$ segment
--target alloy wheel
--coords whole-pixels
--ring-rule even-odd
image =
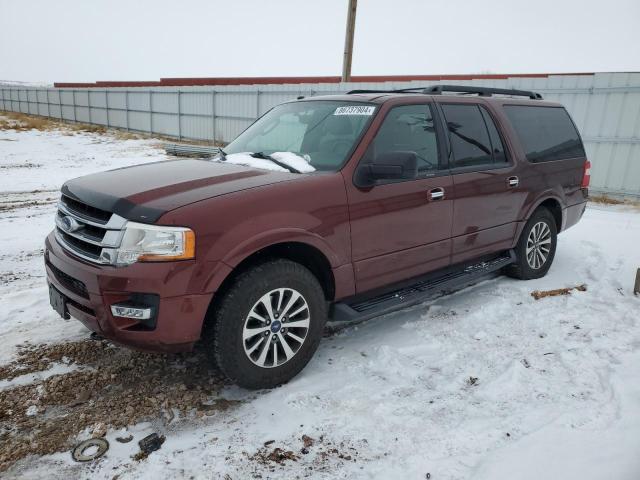
[[[546,222],[541,221],[535,224],[531,230],[527,239],[526,250],[526,255],[528,264],[531,268],[536,270],[542,267],[548,259],[551,248],[551,230]]]
[[[265,294],[254,304],[245,320],[243,331],[243,345],[245,353],[250,360],[256,365],[263,368],[271,368],[281,366],[293,358],[299,351],[306,339],[310,324],[310,311],[306,299],[296,290],[289,288],[278,288]]]

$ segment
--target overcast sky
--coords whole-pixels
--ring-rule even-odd
[[[157,80],[161,77],[216,76],[291,76],[340,75],[348,0],[19,0],[0,0],[0,80],[35,81]],[[485,0],[481,1],[429,0],[359,0],[352,75],[628,71],[640,71],[640,0]]]

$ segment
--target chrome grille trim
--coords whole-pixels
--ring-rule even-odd
[[[105,247],[110,247],[114,248],[120,246],[123,230],[106,230],[102,239],[102,240],[96,238],[89,235],[85,234],[80,230],[73,232],[65,231],[61,223],[61,217],[59,213],[55,217],[56,226],[62,230],[66,234],[90,244]]]
[[[117,249],[121,243],[127,221],[126,219],[116,214],[111,214],[107,220],[92,217],[84,213],[79,212],[65,204],[63,199],[60,200],[55,219],[55,238],[63,249],[82,259],[95,264],[113,265],[116,259]],[[75,230],[63,221],[64,217],[71,217]]]
[[[66,215],[76,218],[79,221],[85,224],[109,230],[121,230],[128,220],[115,214],[112,214],[111,217],[107,223],[103,223],[98,220],[88,217],[78,212],[72,210],[62,202],[58,202],[58,210]]]
[[[55,237],[58,242],[63,248],[71,253],[76,256],[93,263],[102,264],[109,264],[110,262],[105,261],[100,258],[93,257],[85,254],[79,251],[64,240],[57,229],[55,231]]]

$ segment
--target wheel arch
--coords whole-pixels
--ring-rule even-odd
[[[547,208],[553,216],[555,220],[557,230],[558,234],[562,230],[563,222],[563,212],[561,200],[557,196],[548,194],[543,196],[533,203],[526,216],[524,221],[528,221],[535,211],[542,207]]]
[[[547,192],[546,194],[539,197],[536,201],[532,202],[531,206],[527,211],[522,221],[520,221],[513,239],[512,249],[513,247],[514,249],[524,230],[525,225],[537,209],[541,207],[547,208],[553,216],[556,224],[557,233],[560,233],[564,224],[564,214],[561,201],[555,194]]]
[[[562,230],[563,220],[563,213],[562,208],[560,203],[556,198],[550,197],[540,202],[534,211],[542,207],[550,211],[554,218],[556,224],[556,228],[558,233]]]
[[[253,266],[271,259],[280,258],[296,262],[309,269],[318,280],[328,301],[333,300],[335,296],[336,284],[331,264],[325,253],[316,246],[300,241],[281,241],[264,246],[241,257],[236,257],[234,263],[229,265],[230,269],[217,288],[213,299],[220,297],[233,281],[235,277]]]

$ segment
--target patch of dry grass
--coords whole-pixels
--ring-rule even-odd
[[[0,130],[28,131],[30,130],[49,131],[54,130],[61,131],[63,135],[71,136],[77,133],[88,133],[108,134],[119,140],[129,140],[156,139],[169,142],[178,142],[176,138],[171,137],[159,134],[150,134],[142,132],[133,132],[112,128],[108,129],[102,125],[79,123],[72,123],[44,117],[30,115],[21,113],[0,111]],[[189,139],[186,143],[197,145],[212,146],[226,146],[224,142],[200,140],[193,140]],[[158,144],[158,148],[161,148],[162,144]]]
[[[3,112],[0,117],[0,130],[9,130],[22,131],[37,130],[41,131],[62,130],[72,133],[77,132],[105,133],[107,130],[104,126],[80,123],[67,123],[57,120],[44,117],[36,116],[13,112]]]
[[[629,199],[624,199],[612,197],[602,194],[600,195],[589,195],[589,201],[591,202],[608,205],[623,205],[636,207],[640,207],[640,201]]]

